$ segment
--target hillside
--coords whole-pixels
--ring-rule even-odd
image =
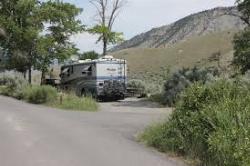
[[[220,52],[222,56],[221,62],[225,68],[226,68],[232,58],[233,52],[233,48],[232,41],[233,37],[237,30],[233,31],[227,31],[189,38],[182,42],[177,43],[172,45],[167,48],[138,48],[126,49],[113,53],[114,56],[118,58],[123,58],[128,60],[129,74],[130,78],[137,78],[152,81],[157,81],[157,76],[161,74],[163,68],[171,68],[171,70],[175,70],[184,67],[191,67],[195,65],[200,66],[206,66],[217,65],[218,62],[211,60],[212,55],[217,52]]]
[[[172,24],[153,29],[145,33],[136,36],[130,40],[126,41],[120,45],[113,48],[112,51],[118,51],[123,49],[134,48],[165,48],[171,45],[187,39],[192,37],[203,36],[214,33],[233,30],[240,30],[244,28],[244,23],[235,15],[239,15],[239,13],[235,7],[224,7],[222,8],[217,8],[190,15]]]

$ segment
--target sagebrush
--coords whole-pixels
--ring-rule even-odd
[[[7,96],[13,97],[18,99],[22,99],[23,97],[23,88],[24,90],[27,86],[28,88],[28,83],[22,76],[18,75],[0,75],[0,85],[1,87],[0,94]]]
[[[23,96],[24,94],[24,99],[29,102],[35,104],[41,104],[46,103],[50,101],[56,100],[57,98],[57,91],[54,87],[48,86],[43,86],[31,85],[33,86],[28,86],[28,87],[24,89]]]
[[[179,98],[181,93],[194,82],[199,82],[203,84],[204,84],[214,79],[215,76],[219,75],[219,72],[214,68],[210,68],[200,69],[196,67],[195,67],[191,69],[185,69],[185,68],[174,73],[169,78],[164,85],[163,100],[163,104],[170,106],[172,106],[177,102]]]

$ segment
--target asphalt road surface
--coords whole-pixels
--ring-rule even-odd
[[[100,107],[100,111],[95,113],[87,112],[81,112],[65,111],[29,104],[9,98],[0,96],[0,166],[183,166],[182,162],[167,156],[136,142],[135,136],[148,125],[153,122],[167,117],[171,111],[165,108],[160,108],[150,103],[132,99],[121,102],[111,103],[102,103]]]

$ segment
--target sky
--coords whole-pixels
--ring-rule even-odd
[[[131,38],[134,36],[152,29],[153,28],[158,27],[172,23],[188,15],[208,9],[225,6],[233,6],[236,0],[127,0],[126,4],[123,8],[114,26],[114,30],[119,32],[123,32],[126,40]],[[83,34],[78,34],[72,37],[72,41],[74,41],[79,49],[83,52],[93,50],[100,52],[102,51],[101,43],[97,44],[96,43],[97,36],[95,36],[85,33],[81,33]],[[83,12],[79,17],[83,24],[90,26],[94,25],[96,23],[94,20],[96,13],[95,7],[87,0],[65,0],[63,1],[76,4],[78,7],[83,8]]]

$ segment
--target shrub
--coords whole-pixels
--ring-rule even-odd
[[[49,105],[58,108],[70,110],[87,111],[96,111],[98,109],[98,105],[96,101],[90,97],[87,97],[81,98],[75,95],[71,94],[64,94],[62,97],[62,99],[58,98],[55,102],[50,102]],[[60,101],[61,100],[63,101]]]
[[[163,85],[162,84],[158,84],[157,82],[153,83],[146,83],[146,91],[145,89],[146,93],[147,94],[148,94],[152,96],[152,95],[156,96],[154,95],[158,95],[158,96],[162,94],[163,89]]]
[[[157,93],[155,94],[154,94],[149,97],[149,101],[156,102],[157,103],[164,104],[163,95],[162,93]]]
[[[24,91],[24,99],[31,103],[36,104],[40,104],[55,100],[57,97],[57,90],[54,88],[50,86],[40,86],[34,85],[32,86],[28,86]]]
[[[18,99],[22,99],[23,97],[23,89],[25,89],[28,85],[28,83],[22,76],[16,75],[9,76],[5,75],[0,75],[0,86],[2,86],[0,92],[0,94],[17,98]]]
[[[204,84],[212,80],[213,80],[214,76],[218,75],[218,71],[212,68],[203,69],[199,69],[196,67],[195,67],[191,69],[184,69],[180,70],[175,73],[168,79],[164,85],[164,93],[163,98],[164,96],[163,102],[164,100],[163,104],[170,106],[173,106],[178,100],[180,96],[181,92],[182,92],[193,83],[196,82],[200,82],[203,84]]]
[[[250,96],[249,85],[240,81],[220,81],[206,85],[196,83],[187,89],[183,94],[176,108],[169,121],[167,121],[162,124],[151,127],[145,131],[141,138],[149,145],[153,146],[163,151],[172,151],[200,159],[204,165],[233,166],[246,166],[250,164],[249,154],[250,156],[250,120]]]
[[[141,80],[134,79],[129,81],[128,80],[127,87],[133,89],[134,89],[136,94],[146,94],[146,86],[145,82]]]

